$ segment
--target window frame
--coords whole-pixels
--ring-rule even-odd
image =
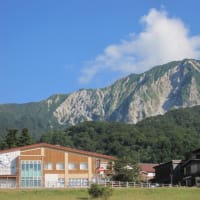
[[[68,163],[68,170],[77,170],[78,168],[78,167],[77,163],[76,163],[70,162],[72,163]],[[70,165],[71,165],[75,166],[71,168]]]
[[[53,170],[53,163],[51,162],[46,162],[45,165],[45,170]],[[49,167],[50,164],[51,167]]]
[[[88,163],[87,162],[84,162],[80,163],[80,170],[88,170]],[[85,167],[82,167],[83,166]]]
[[[65,168],[65,166],[63,162],[59,162],[57,163],[56,164],[56,170],[64,170]]]

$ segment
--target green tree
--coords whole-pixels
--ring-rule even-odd
[[[5,138],[5,142],[6,142],[8,148],[12,148],[17,146],[17,137],[18,129],[7,129],[8,132]]]
[[[25,127],[22,131],[21,136],[19,137],[17,142],[18,146],[23,146],[32,144],[32,139],[28,129],[26,128]]]
[[[0,150],[7,149],[8,148],[8,144],[6,142],[4,138],[0,137]]]
[[[40,141],[41,142],[43,142],[53,144],[60,145],[64,146],[73,147],[73,143],[70,135],[69,135],[63,131],[55,131],[51,132],[45,133],[41,136]]]
[[[137,163],[134,158],[128,157],[123,157],[115,161],[114,168],[113,180],[120,181],[126,181],[131,182],[136,181],[137,178],[139,174],[139,167]]]

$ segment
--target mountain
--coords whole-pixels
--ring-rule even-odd
[[[73,93],[64,95],[54,95],[45,100],[39,102],[23,104],[8,104],[0,105],[0,129],[2,133],[8,128],[16,127],[20,129],[24,127],[28,128],[35,135],[40,134],[44,131],[61,128],[65,128],[70,124],[74,125],[84,121],[98,121],[102,120],[107,121],[116,121],[134,124],[148,117],[166,113],[170,110],[177,108],[190,107],[197,105],[200,105],[200,61],[192,59],[183,59],[185,60],[172,62],[159,66],[157,66],[148,71],[141,74],[132,74],[115,82],[115,83],[110,86],[100,89],[82,89]]]
[[[75,124],[85,120],[97,120],[120,121],[128,123],[135,123],[147,117],[162,114],[174,108],[189,107],[196,105],[200,105],[200,61],[190,59],[177,62],[173,62],[160,66],[155,67],[149,71],[138,75],[132,74],[124,78],[117,81],[109,87],[93,90],[80,90],[69,95],[53,113],[53,114],[60,124],[70,123],[71,124]]]

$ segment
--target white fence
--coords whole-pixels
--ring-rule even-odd
[[[148,188],[163,187],[181,187],[178,185],[173,185],[173,186],[170,184],[163,184],[153,183],[149,183],[139,182],[141,183],[133,182],[129,182],[113,181],[109,181],[111,182],[100,183],[100,185],[104,185],[106,186],[108,185],[114,188]]]
[[[129,182],[113,181],[108,181],[102,182],[96,183],[100,185],[109,186],[113,188],[148,188],[165,187],[172,187],[172,185],[168,184],[162,184],[144,183]],[[25,187],[27,188],[49,188],[47,189],[54,188],[87,188],[92,184],[95,182],[86,184],[85,183],[76,185],[71,185],[69,184],[65,186],[64,184],[60,184],[59,182],[54,182],[54,184],[51,184],[47,186],[41,187]],[[11,189],[20,188],[25,188],[21,186],[17,186],[15,183],[8,180],[8,182],[7,183],[5,179],[4,182],[0,182],[0,189],[4,189],[7,188]],[[173,185],[173,187],[179,187],[179,185]]]

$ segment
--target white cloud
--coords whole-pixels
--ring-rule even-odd
[[[110,71],[117,71],[123,73],[140,73],[147,70],[152,67],[156,65],[163,64],[170,61],[176,60],[180,60],[186,58],[200,58],[200,35],[194,36],[190,36],[188,28],[185,25],[180,19],[176,18],[169,17],[166,11],[159,11],[155,9],[151,9],[148,14],[142,17],[140,21],[144,24],[144,31],[136,35],[132,33],[128,40],[124,40],[117,44],[110,45],[106,47],[103,53],[97,56],[94,60],[87,62],[85,67],[82,72],[82,75],[79,80],[80,83],[87,83],[92,80],[95,76],[105,70]]]

